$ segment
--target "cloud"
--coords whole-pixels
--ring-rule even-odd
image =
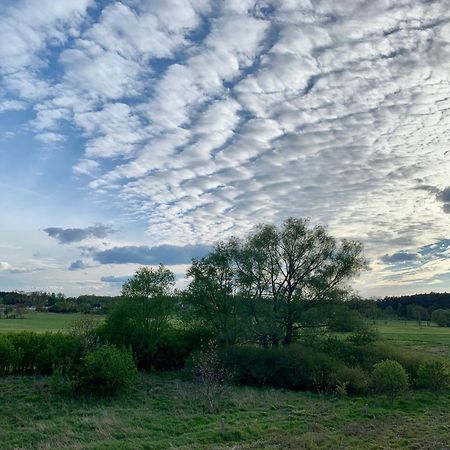
[[[0,261],[0,271],[4,271],[12,269],[12,267],[9,263]]]
[[[223,2],[176,0],[142,2],[94,1],[58,2],[31,0],[7,3],[0,20],[0,104],[5,108],[25,109],[33,116],[28,130],[47,143],[57,143],[67,157],[61,167],[52,167],[51,173],[75,173],[75,178],[66,177],[67,189],[88,188],[96,204],[113,205],[125,217],[147,227],[146,246],[105,250],[104,260],[156,261],[154,249],[164,244],[175,248],[215,242],[232,234],[244,235],[259,222],[280,222],[288,216],[309,216],[313,223],[327,223],[332,234],[361,239],[375,268],[369,287],[377,288],[376,274],[387,266],[429,264],[426,246],[448,235],[450,204],[447,190],[450,159],[447,153],[450,121],[450,14],[447,2],[424,2],[417,0],[372,2],[347,0],[314,2],[237,0]],[[86,238],[86,229],[75,229],[75,239],[64,236],[68,230],[53,229],[58,242],[76,242]]]
[[[101,277],[101,281],[105,283],[116,284],[123,284],[133,277],[131,275],[129,276],[105,276]]]
[[[73,271],[89,268],[90,266],[85,263],[81,260],[77,260],[75,261],[69,265],[68,270]]]
[[[419,261],[421,257],[422,256],[418,253],[413,253],[405,251],[400,251],[390,255],[384,255],[381,259],[382,262],[386,264],[405,263],[413,262],[415,261]]]
[[[443,203],[442,207],[444,212],[448,214],[450,214],[450,187],[447,187],[436,195],[437,200]]]
[[[207,254],[212,248],[206,245],[188,245],[184,246],[162,245],[153,247],[139,246],[133,246],[115,247],[106,250],[96,251],[93,255],[93,259],[101,264],[125,264],[129,263],[149,265],[163,264],[167,265],[184,264],[189,264],[194,257],[201,257]]]
[[[89,238],[104,238],[115,231],[112,227],[105,225],[98,224],[98,225],[91,226],[86,228],[69,228],[51,227],[44,229],[48,236],[53,238],[57,240],[60,244],[68,244],[82,241]]]

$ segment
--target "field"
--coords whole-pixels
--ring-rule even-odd
[[[79,314],[68,314],[39,312],[28,312],[23,319],[0,319],[0,333],[4,333],[14,331],[27,331],[44,332],[49,331],[54,332],[67,330],[74,319],[80,316]]]
[[[383,396],[346,397],[340,398],[332,394],[297,393],[283,390],[230,387],[219,414],[207,414],[198,385],[181,379],[176,373],[153,374],[140,374],[139,383],[128,395],[110,400],[97,400],[86,398],[77,398],[53,392],[51,377],[14,377],[0,378],[0,446],[1,450],[24,449],[188,449],[360,449],[408,448],[413,449],[448,449],[450,441],[450,391],[437,396],[424,391],[408,392],[395,401],[393,407]],[[376,325],[383,338],[400,347],[420,350],[448,357],[450,349],[450,329],[393,321],[388,323],[380,322]],[[0,320],[0,327],[6,322],[16,322],[20,327],[39,331],[65,329],[74,316],[34,313],[20,321]],[[220,424],[223,416],[225,427],[222,435]]]
[[[417,322],[407,321],[378,321],[375,325],[382,338],[391,344],[397,346],[410,350],[431,353],[435,355],[443,356],[450,359],[450,328],[439,327],[433,324],[429,325],[424,323],[420,327]]]
[[[332,395],[323,396],[310,393],[297,393],[279,390],[232,387],[220,414],[206,414],[196,385],[169,374],[162,375],[142,375],[139,383],[132,393],[119,399],[95,401],[71,398],[52,394],[49,378],[9,378],[0,380],[0,440],[2,449],[168,449],[355,449],[405,448],[416,449],[446,449],[450,440],[450,395],[444,394],[438,397],[422,392],[410,393],[399,399],[392,408],[382,397],[347,398],[339,399]],[[220,418],[224,416],[225,432],[221,435]]]

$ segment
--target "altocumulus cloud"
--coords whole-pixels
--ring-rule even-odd
[[[207,254],[212,248],[206,245],[190,245],[182,246],[162,245],[153,247],[139,246],[131,246],[115,247],[106,250],[96,251],[93,255],[93,259],[101,264],[125,264],[129,263],[149,265],[153,265],[161,263],[166,265],[187,264],[191,262],[192,258],[201,257]]]
[[[448,1],[396,0],[375,1],[357,0],[231,0],[101,1],[53,2],[49,0],[7,1],[0,18],[0,48],[0,110],[34,114],[28,128],[42,141],[63,143],[65,135],[77,129],[84,142],[75,158],[68,158],[77,181],[107,203],[111,199],[127,214],[147,224],[150,245],[167,244],[181,246],[215,241],[249,231],[257,222],[278,222],[289,216],[309,216],[314,222],[327,223],[334,235],[363,239],[371,260],[408,258],[401,249],[418,249],[447,235],[450,224],[448,182],[450,159],[443,149],[448,148],[450,123],[450,15]],[[97,252],[97,261],[155,263],[154,247],[119,247]],[[98,236],[83,229],[52,229],[53,237],[63,244]],[[432,194],[414,188],[419,183],[436,187]],[[168,251],[167,260],[187,259]]]
[[[44,229],[48,236],[56,239],[61,244],[68,244],[82,241],[89,238],[104,238],[115,231],[112,227],[104,225],[99,224],[85,228],[68,228],[52,227]]]

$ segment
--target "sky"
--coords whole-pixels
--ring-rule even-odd
[[[186,283],[184,273],[192,257],[202,257],[217,241],[248,234],[259,223],[281,224],[288,217],[309,217],[312,224],[324,224],[334,237],[361,240],[371,268],[352,284],[364,297],[450,290],[450,0],[128,0],[118,1],[96,0],[0,0],[0,290],[43,290],[75,295],[86,293],[115,294],[139,266],[164,263],[177,274],[179,287]]]

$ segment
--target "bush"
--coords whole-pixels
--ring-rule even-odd
[[[55,368],[71,364],[78,360],[81,354],[81,347],[80,340],[75,337],[60,333],[46,333],[40,334],[32,332],[18,332],[0,336],[0,372],[2,375],[13,374],[51,374]]]
[[[235,347],[228,350],[223,356],[225,365],[235,374],[235,378],[238,383],[259,386],[270,386],[278,388],[286,388],[296,390],[312,390],[322,392],[332,392],[336,386],[337,381],[336,374],[344,365],[332,357],[314,349],[294,344],[287,347],[279,347],[267,349],[252,347]]]
[[[369,377],[367,373],[361,369],[357,367],[343,367],[337,372],[336,377],[339,382],[344,385],[345,384],[347,393],[352,394],[363,394],[367,393],[370,385],[370,381]]]
[[[111,396],[124,391],[132,385],[135,380],[137,373],[136,367],[131,352],[121,350],[114,346],[107,346],[87,353],[81,360],[80,365],[75,372],[72,381],[72,386],[75,391],[90,394],[102,396]]]
[[[374,388],[377,392],[387,394],[391,401],[392,402],[395,396],[408,389],[408,375],[402,366],[397,361],[387,360],[382,362],[375,364],[372,374],[372,383]]]
[[[449,386],[449,376],[446,365],[443,362],[434,360],[423,362],[418,371],[418,385],[421,387],[430,389],[434,391],[445,389]]]
[[[0,336],[0,375],[6,375],[12,372],[12,368],[17,366],[18,355],[16,350],[10,341],[7,336]]]

